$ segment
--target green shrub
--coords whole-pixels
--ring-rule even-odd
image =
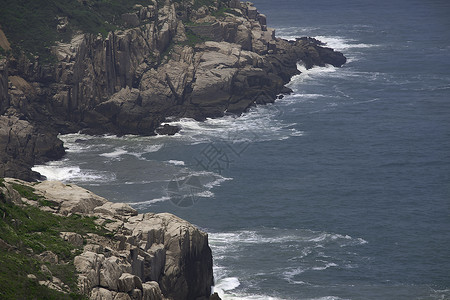
[[[123,25],[121,18],[122,13],[131,11],[135,4],[149,4],[149,0],[93,0],[87,1],[87,5],[74,0],[0,0],[0,17],[2,28],[9,40],[15,54],[21,51],[27,53],[31,59],[36,54],[42,62],[50,63],[55,60],[50,50],[56,41],[63,40],[68,41],[74,31],[79,30],[89,33],[101,33],[104,35],[109,31]],[[69,25],[65,32],[57,32],[58,21],[57,17],[68,17]]]
[[[6,249],[0,248],[0,299],[87,299],[77,293],[77,279],[76,272],[73,262],[74,257],[81,252],[81,247],[77,248],[60,237],[60,232],[67,231],[79,233],[84,236],[88,233],[94,233],[108,237],[112,233],[95,223],[96,218],[82,216],[74,214],[68,217],[59,216],[43,211],[36,207],[28,206],[21,207],[13,204],[0,202],[0,238]],[[32,257],[29,248],[35,254],[39,254],[45,251],[50,251],[58,255],[59,259],[69,263],[47,265],[51,272],[69,286],[74,293],[67,295],[46,288],[27,278],[27,274],[34,274],[40,280],[47,280],[46,276],[40,272],[40,268],[43,263]],[[27,189],[19,185],[21,192],[28,195],[33,188]]]
[[[21,196],[30,200],[38,201],[42,199],[43,197],[34,193],[35,189],[31,187],[20,184],[14,183],[12,185],[13,187]]]

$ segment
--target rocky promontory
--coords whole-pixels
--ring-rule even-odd
[[[0,152],[0,176],[11,176],[29,180],[37,179],[38,175],[29,170],[33,164],[63,156],[64,149],[56,137],[57,133],[83,132],[91,134],[136,134],[140,135],[173,134],[178,130],[163,125],[167,118],[193,118],[197,120],[229,114],[240,114],[253,105],[273,102],[278,94],[290,92],[284,85],[298,72],[296,63],[302,63],[308,68],[330,64],[340,67],[346,60],[342,54],[324,46],[319,41],[309,38],[300,38],[295,41],[287,41],[276,37],[275,30],[268,27],[266,17],[250,3],[233,0],[150,0],[138,2],[129,12],[121,14],[115,30],[96,34],[74,30],[69,39],[58,41],[51,47],[53,62],[23,50],[12,52],[8,39],[8,30],[4,35],[0,26],[0,47],[6,55],[0,56],[0,148],[5,149]],[[70,17],[57,15],[55,30],[63,33],[76,21]],[[88,13],[95,11],[96,0],[73,2]],[[19,149],[26,146],[27,150]]]
[[[151,213],[141,214],[125,203],[112,203],[78,186],[51,181],[32,183],[10,178],[0,179],[0,210],[2,214],[0,222],[0,255],[14,255],[16,263],[26,259],[32,262],[33,267],[19,280],[31,281],[27,284],[47,287],[57,292],[61,296],[51,299],[65,299],[64,295],[82,294],[90,299],[115,300],[209,299],[213,283],[212,256],[208,241],[208,235],[189,223],[169,213],[155,214]],[[66,231],[60,231],[59,227],[68,221],[72,221]],[[75,275],[74,284],[65,277],[72,271]],[[0,298],[7,297],[8,290],[0,290]],[[18,276],[24,270],[19,270],[12,276]],[[88,224],[78,230],[79,224]],[[19,294],[24,291],[11,291]]]

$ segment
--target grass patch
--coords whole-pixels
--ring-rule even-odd
[[[12,186],[21,196],[30,200],[37,201],[41,200],[45,197],[36,194],[34,193],[35,189],[32,187],[26,186],[21,184],[13,183]]]
[[[77,248],[60,237],[60,232],[65,231],[76,232],[82,235],[89,233],[94,233],[105,236],[110,236],[110,232],[103,227],[95,224],[95,218],[73,215],[65,217],[42,211],[38,208],[30,206],[21,207],[0,200],[0,239],[15,251],[5,251],[8,249],[0,249],[0,299],[86,299],[77,293],[66,295],[41,286],[25,277],[29,274],[34,274],[40,280],[46,280],[45,275],[40,272],[40,267],[43,263],[34,258],[29,249],[35,254],[39,254],[45,251],[50,251],[58,255],[60,261],[70,262],[65,264],[48,265],[53,275],[60,279],[75,292],[77,278],[73,260],[75,256],[81,253],[81,248]],[[21,188],[22,193],[28,193],[31,191]]]
[[[21,253],[0,251],[0,299],[47,299],[51,300],[66,299],[87,299],[85,296],[74,293],[66,294],[55,291],[40,285],[36,282],[26,277],[29,274],[33,274],[37,276],[38,280],[42,280],[46,279],[44,275],[40,273],[40,262]]]
[[[116,28],[124,25],[121,19],[121,14],[131,11],[134,4],[149,4],[149,0],[92,0],[84,1],[64,0],[0,0],[0,18],[2,27],[11,44],[14,55],[23,50],[31,58],[35,55],[40,56],[40,60],[46,63],[50,63],[55,60],[50,50],[57,40],[69,40],[75,30],[80,30],[84,32],[97,34],[100,33],[104,35],[108,32]],[[69,25],[64,32],[57,32],[58,21],[57,17],[68,17]]]
[[[51,251],[64,261],[69,261],[73,259],[76,254],[77,250],[73,245],[63,240],[60,236],[60,232],[75,232],[84,236],[88,233],[95,233],[104,236],[111,236],[111,233],[102,226],[96,224],[94,217],[86,217],[74,214],[69,217],[64,217],[45,212],[36,207],[27,206],[21,207],[11,204],[0,202],[0,232],[0,238],[10,245],[14,245],[21,251],[26,251],[27,248],[31,248],[33,252],[38,254],[47,251]]]

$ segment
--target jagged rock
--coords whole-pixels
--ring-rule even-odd
[[[78,273],[84,274],[79,276],[78,281],[79,290],[84,294],[89,294],[94,287],[99,286],[100,280],[100,268],[104,260],[105,260],[104,255],[91,252],[83,252],[82,254],[75,257],[74,261],[74,265]]]
[[[63,152],[62,144],[56,138],[57,131],[65,133],[82,131],[91,134],[111,133],[120,135],[127,134],[151,135],[176,132],[165,127],[158,129],[167,117],[191,117],[198,120],[223,116],[225,112],[240,114],[255,103],[254,99],[262,91],[271,97],[273,102],[293,75],[297,74],[297,62],[302,61],[307,68],[317,65],[322,66],[328,63],[339,66],[345,63],[345,56],[325,47],[319,41],[312,39],[303,39],[291,42],[276,38],[274,29],[267,28],[267,19],[250,2],[230,1],[217,1],[193,10],[193,1],[173,1],[153,2],[149,6],[137,5],[132,10],[121,17],[131,28],[110,32],[106,38],[97,35],[77,33],[69,43],[59,43],[53,49],[58,61],[55,65],[49,66],[31,62],[25,54],[0,61],[0,114],[6,113],[25,117],[33,123],[28,125],[21,120],[0,128],[0,146],[9,143],[6,153],[0,152],[0,176],[13,176],[25,179],[35,179],[39,175],[29,170],[32,165],[52,159],[60,158]],[[26,130],[34,137],[43,130],[34,128],[34,123],[43,124],[45,134],[52,135],[29,140],[38,147],[23,147],[23,143],[11,143],[5,139],[10,132],[4,128],[13,128],[13,133],[18,135],[17,127],[30,127]],[[212,50],[199,41],[210,39],[219,42],[221,50],[232,49],[232,52]],[[221,16],[211,13],[222,9],[225,4],[235,12],[225,13]],[[244,74],[256,74],[257,80],[244,78]],[[34,149],[34,153],[17,153],[23,149]],[[11,83],[8,90],[8,76]]]
[[[229,6],[231,7],[229,8],[234,8],[241,9],[241,5],[240,0],[230,0]]]
[[[40,177],[39,174],[30,170],[30,166],[47,160],[60,158],[64,152],[62,142],[54,135],[50,132],[35,127],[26,120],[22,120],[15,116],[0,116],[0,177],[13,177],[30,180],[34,180]]]
[[[105,259],[102,263],[100,270],[100,274],[99,283],[100,286],[114,291],[118,291],[118,281],[123,272],[123,271],[119,264],[117,257],[110,257]]]
[[[87,243],[82,253],[76,256],[73,263],[78,273],[78,286],[80,293],[88,296],[92,299],[207,299],[210,294],[213,283],[212,256],[207,234],[187,222],[169,213],[155,214],[150,213],[134,215],[129,213],[130,209],[116,209],[114,218],[121,219],[120,226],[114,228],[114,237],[101,236],[93,233],[88,233],[84,237],[76,233],[68,232],[61,232],[62,238],[78,246],[83,245],[83,238]],[[69,209],[75,206],[81,215],[96,215],[96,224],[109,224],[110,216],[103,213],[94,213],[98,208],[113,207],[117,208],[130,207],[126,205],[116,204],[106,205],[105,199],[74,185],[67,185],[56,182],[45,182],[34,184],[19,180],[20,184],[35,188],[35,192],[47,201],[58,198],[60,206]],[[57,257],[49,251],[38,256],[43,260],[53,264],[59,263]],[[56,285],[62,290],[67,291],[68,287],[55,278],[50,282],[41,283],[50,286]],[[1,189],[7,189],[15,179],[6,178],[2,184]],[[42,272],[51,278],[52,274],[46,265],[42,265]],[[0,247],[7,250],[12,248],[5,243],[0,243]],[[5,193],[3,201],[11,201]]]
[[[118,284],[118,291],[127,293],[130,292],[136,288],[142,290],[142,283],[140,278],[134,275],[127,273],[123,273],[120,277],[117,282]]]
[[[9,99],[8,88],[8,63],[6,59],[0,59],[0,115],[2,115],[10,105]],[[4,32],[0,32],[1,35]]]
[[[121,293],[117,293],[114,299],[115,300],[132,300],[128,294],[127,293],[119,292]]]
[[[258,16],[258,20],[261,26],[267,25],[267,19],[266,15],[262,14],[259,14]]]
[[[42,272],[45,276],[49,277],[52,277],[53,275],[49,268],[48,269],[47,265],[43,264],[43,266],[42,264],[40,268],[41,274]]]
[[[145,214],[130,218],[124,226],[140,239],[149,243],[163,244],[166,251],[166,261],[164,271],[160,281],[160,286],[164,295],[176,299],[194,299],[202,295],[210,295],[210,288],[213,284],[212,263],[211,250],[208,245],[208,239],[206,234],[200,231],[187,222],[170,214],[164,213],[162,214]],[[189,263],[186,261],[189,257]]]
[[[247,15],[249,19],[257,20],[258,16],[258,12],[256,8],[257,7],[249,6],[247,8]]]
[[[216,293],[212,294],[209,298],[209,300],[221,300],[221,299],[218,294],[219,293]]]
[[[98,196],[91,192],[75,185],[66,185],[60,182],[54,181],[44,181],[34,186],[35,190],[42,193],[47,198],[60,204],[59,213],[66,215],[70,213],[75,213],[88,214],[92,213],[95,208],[104,204],[108,201],[105,198]]]
[[[94,300],[114,300],[115,297],[117,293],[101,287],[97,287],[93,289],[92,290],[89,296],[89,299]]]
[[[68,286],[64,284],[58,279],[55,277],[53,277],[53,281],[48,280],[44,281],[38,281],[39,284],[47,287],[48,288],[58,291],[58,292],[67,293],[69,290]]]
[[[164,268],[166,261],[166,250],[163,244],[154,244],[144,253],[144,266],[143,277],[145,281],[159,281],[161,278],[161,274],[163,274]]]
[[[137,211],[127,204],[123,203],[118,203],[106,202],[101,206],[95,207],[92,212],[99,214],[103,214],[113,216],[133,216],[138,214]]]
[[[159,286],[157,282],[153,281],[149,281],[151,282],[147,282],[143,283],[143,296],[142,300],[159,300],[163,299],[163,297]]]
[[[177,126],[170,125],[168,124],[164,124],[156,129],[155,132],[160,135],[170,135],[168,136],[174,135],[180,131],[180,128]]]
[[[133,289],[132,291],[128,293],[131,299],[134,300],[141,300],[143,295],[142,289]]]
[[[44,251],[38,256],[40,261],[46,262],[52,264],[57,264],[59,260],[58,256],[54,253],[50,251]]]
[[[92,244],[88,244],[83,248],[84,252],[93,252],[99,254],[104,252],[104,247],[102,245]]]
[[[77,247],[79,247],[83,246],[84,241],[83,237],[79,234],[72,232],[61,232],[60,235],[65,241],[67,241],[73,245]]]
[[[13,203],[17,205],[23,204],[22,203],[22,199],[21,195],[17,192],[9,182],[10,179],[6,179],[3,183],[3,185],[0,184],[0,195],[2,195],[2,197],[0,197],[0,201],[2,201],[8,203]]]

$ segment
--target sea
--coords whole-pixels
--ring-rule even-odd
[[[450,0],[252,0],[259,11],[267,16],[269,27],[275,28],[277,37],[289,39],[305,36],[313,37],[344,53],[348,60],[342,68],[329,66],[307,69],[299,63],[301,74],[294,76],[288,85],[294,92],[270,105],[254,107],[241,116],[227,116],[202,122],[186,119],[166,121],[183,129],[174,136],[157,136],[153,137],[69,134],[60,136],[67,148],[64,159],[33,167],[48,178],[78,184],[112,201],[128,203],[140,212],[170,212],[187,220],[208,233],[214,259],[215,291],[224,299],[315,299],[319,300],[370,299],[450,299]]]

